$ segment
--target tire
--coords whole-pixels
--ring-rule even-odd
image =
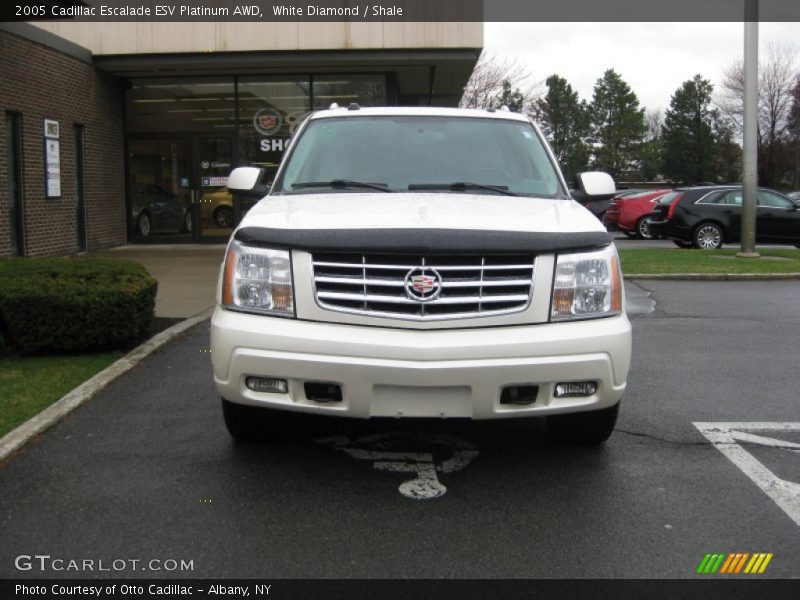
[[[614,429],[617,419],[620,402],[606,409],[592,411],[548,416],[546,420],[550,440],[557,443],[588,445],[598,445],[606,441],[610,436]]]
[[[149,235],[151,231],[151,222],[149,214],[146,212],[141,212],[137,220],[137,231],[139,235],[145,237]]]
[[[620,230],[626,237],[630,239],[634,239],[636,237],[636,233],[628,231],[622,230]]]
[[[193,225],[192,214],[191,210],[187,210],[183,217],[182,232],[187,233],[192,233],[193,229]]]
[[[695,248],[702,249],[719,249],[722,245],[724,241],[724,233],[722,229],[718,224],[711,222],[706,222],[700,224],[694,231],[692,238],[692,243]]]
[[[688,249],[693,247],[693,243],[691,241],[679,240],[672,240],[674,244],[680,248],[684,249]]]
[[[242,442],[272,441],[286,438],[291,434],[290,419],[295,415],[289,415],[281,411],[238,404],[228,401],[222,398],[222,409],[224,421],[229,434],[236,440]]]
[[[233,219],[234,217],[232,208],[227,206],[220,206],[213,212],[213,219],[216,225],[223,228],[229,228],[233,226]]]
[[[639,219],[636,224],[636,236],[640,239],[651,240],[655,237],[652,233],[649,228],[650,216],[644,216]]]

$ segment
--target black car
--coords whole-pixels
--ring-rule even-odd
[[[704,186],[680,188],[662,198],[654,208],[650,224],[651,230],[674,241],[678,246],[706,249],[717,249],[724,243],[739,242],[741,227],[742,197],[742,186]],[[775,243],[800,245],[800,206],[786,196],[772,190],[759,188],[757,192],[757,218],[756,227],[757,243]]]
[[[186,233],[192,231],[192,222],[191,205],[187,192],[180,196],[156,184],[149,183],[134,186],[132,197],[133,219],[136,235],[147,236],[153,233]]]

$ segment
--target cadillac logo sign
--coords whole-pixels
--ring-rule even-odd
[[[418,267],[408,272],[405,278],[404,286],[408,297],[413,300],[420,302],[427,302],[438,298],[441,293],[441,277],[438,272],[432,269],[423,267]]]
[[[281,115],[276,109],[270,108],[263,108],[255,113],[253,120],[254,129],[264,136],[271,136],[278,132],[282,125],[282,120]]]

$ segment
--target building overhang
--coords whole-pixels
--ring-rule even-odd
[[[439,49],[322,50],[153,54],[97,55],[92,58],[97,68],[121,78],[132,79],[140,78],[236,75],[271,75],[345,73],[387,73],[394,76],[400,96],[417,98],[420,103],[440,105],[456,105],[480,54],[478,48]]]

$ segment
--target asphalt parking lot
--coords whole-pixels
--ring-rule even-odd
[[[0,577],[332,577],[693,577],[706,553],[773,553],[765,577],[800,577],[800,445],[798,352],[800,281],[745,282],[628,281],[633,306],[634,360],[617,432],[599,449],[549,445],[538,422],[335,422],[312,420],[287,440],[271,444],[235,445],[226,434],[211,379],[207,321],[162,349],[0,467]],[[192,572],[154,572],[137,565],[111,574],[16,570],[15,556],[39,553],[67,559],[192,560]],[[414,498],[405,482],[423,478],[439,485],[427,499]],[[718,441],[716,447],[698,427]]]

